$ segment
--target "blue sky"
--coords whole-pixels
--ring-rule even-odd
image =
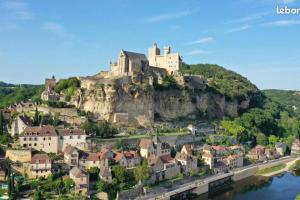
[[[218,64],[242,74],[262,89],[268,88],[291,89],[300,90],[300,15],[276,15],[276,6],[295,8],[300,8],[300,0],[228,0],[224,1],[216,0],[117,0],[90,0],[86,1],[60,0],[27,1],[15,0],[0,0],[0,80],[15,83],[43,83],[44,78],[54,75],[59,78],[65,78],[71,76],[79,76],[92,75],[102,70],[108,69],[108,63],[115,60],[121,48],[132,51],[147,53],[147,49],[156,41],[160,47],[167,45],[172,45],[174,51],[179,52],[186,63],[209,63]]]

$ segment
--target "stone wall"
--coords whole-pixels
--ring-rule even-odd
[[[22,162],[22,163],[26,162],[30,162],[31,160],[31,150],[16,150],[9,149],[5,151],[7,152],[6,153],[5,157],[10,159],[11,161],[15,162],[19,161],[17,162]]]

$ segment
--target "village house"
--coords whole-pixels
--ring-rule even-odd
[[[198,171],[197,162],[197,157],[193,156],[189,154],[178,152],[177,153],[175,158],[181,166],[184,173],[187,175],[192,172],[195,173],[199,172]]]
[[[70,171],[69,174],[70,178],[74,181],[75,185],[75,193],[83,194],[88,195],[89,191],[89,174],[83,170],[77,167],[73,167]]]
[[[28,167],[27,174],[29,178],[36,178],[43,177],[45,178],[52,174],[52,162],[50,158],[47,154],[35,154],[32,158],[30,163]]]
[[[18,135],[22,133],[25,129],[26,128],[33,125],[33,123],[31,119],[27,115],[23,114],[16,116],[16,119],[14,119],[11,125],[11,132],[10,130],[11,136],[13,136]]]
[[[281,142],[277,142],[275,145],[276,150],[277,152],[280,156],[284,156],[286,152],[287,148],[287,145],[286,144]]]
[[[280,157],[280,155],[276,150],[275,148],[266,148],[265,150],[265,154],[268,160],[272,160],[276,159]]]
[[[181,149],[181,153],[187,154],[188,155],[192,155],[192,145],[190,144],[184,144]]]
[[[244,153],[244,149],[243,147],[238,145],[226,147],[218,145],[211,145],[213,146],[208,145],[204,145],[203,150],[202,158],[205,163],[211,168],[209,169],[213,169],[215,173],[224,172],[229,171],[227,170],[231,169],[244,166],[243,165]]]
[[[101,169],[101,167],[107,167],[109,166],[109,162],[114,159],[114,153],[111,149],[105,148],[103,148],[99,151],[101,152],[92,153],[91,152],[85,160],[79,163],[87,169],[89,169],[93,167],[97,167],[97,168]]]
[[[265,152],[265,148],[259,145],[257,146],[256,147],[251,149],[246,155],[247,158],[251,160],[264,161],[268,158],[266,157]]]
[[[33,148],[37,150],[46,152],[47,153],[56,153],[63,152],[65,147],[68,145],[76,146],[78,149],[83,148],[86,143],[86,136],[85,132],[79,129],[55,129],[55,127],[48,125],[44,126],[28,127],[20,134],[19,140],[20,144],[23,148]]]
[[[70,168],[77,166],[78,166],[79,162],[79,151],[76,147],[69,145],[65,148],[64,153],[64,163],[66,163],[69,167],[70,165]]]
[[[147,158],[153,155],[160,156],[169,155],[171,151],[171,148],[169,144],[165,142],[161,142],[161,141],[157,135],[150,139],[141,139],[140,144],[140,153],[142,157]]]
[[[141,160],[137,152],[135,151],[129,150],[131,151],[115,152],[114,160],[119,164],[119,165],[128,169],[134,168],[135,167],[140,164]]]
[[[180,167],[175,159],[173,159],[170,155],[166,155],[162,156],[151,155],[147,160],[152,172],[151,179],[152,181],[156,182],[164,180],[173,178],[177,176],[180,172]]]
[[[291,155],[296,156],[300,156],[300,143],[299,139],[297,139],[292,143],[291,150]]]

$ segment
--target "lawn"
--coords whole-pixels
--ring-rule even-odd
[[[259,170],[256,172],[256,175],[261,175],[268,174],[273,172],[278,171],[285,168],[286,166],[286,164],[280,164],[272,167]]]

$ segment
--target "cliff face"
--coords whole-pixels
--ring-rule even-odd
[[[82,88],[78,94],[76,100],[76,104],[78,108],[98,114],[105,119],[116,123],[116,115],[119,113],[128,113],[128,121],[124,121],[124,124],[130,126],[135,126],[150,127],[154,120],[168,120],[175,119],[179,117],[185,117],[199,114],[200,112],[205,113],[210,117],[215,118],[220,118],[224,116],[229,116],[233,117],[237,116],[239,110],[248,108],[250,100],[246,99],[240,103],[238,100],[227,100],[223,95],[217,94],[203,90],[192,90],[187,88],[162,90],[157,90],[152,86],[148,86],[132,84],[113,85],[109,84],[98,84],[96,83],[89,87]]]

